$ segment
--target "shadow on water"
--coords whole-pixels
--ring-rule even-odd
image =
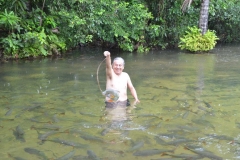
[[[105,109],[104,97],[100,93],[96,79],[96,73],[98,65],[103,59],[102,50],[90,50],[86,49],[75,51],[66,57],[55,59],[22,60],[1,64],[0,77],[1,81],[0,90],[0,131],[1,159],[103,159],[160,159],[164,158],[195,159],[240,159],[240,141],[239,131],[240,127],[239,112],[239,103],[240,87],[238,82],[240,78],[239,71],[239,46],[219,46],[210,53],[206,54],[190,54],[174,50],[160,51],[153,51],[147,54],[134,54],[115,52],[114,56],[122,56],[126,62],[125,71],[129,73],[141,101],[136,107],[132,106],[127,108]],[[105,88],[105,69],[103,64],[99,71],[100,88]],[[133,100],[129,94],[129,100]]]

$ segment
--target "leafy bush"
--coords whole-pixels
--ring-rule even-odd
[[[216,31],[220,40],[218,41],[222,42],[231,43],[236,42],[240,42],[240,15],[239,17],[240,11],[240,1],[238,0],[231,0],[227,1],[217,0],[213,0],[215,1],[211,1],[209,11],[209,28]]]
[[[3,28],[4,32],[9,34],[1,35],[0,40],[0,44],[3,48],[3,52],[6,58],[22,58],[32,56],[46,56],[54,54],[58,54],[66,49],[66,45],[64,40],[60,37],[59,37],[51,31],[55,27],[55,22],[51,16],[45,16],[45,14],[41,13],[41,10],[33,10],[31,16],[23,20],[22,18],[17,16],[13,11],[9,11],[5,10],[5,12],[0,13],[0,28]],[[39,16],[45,17],[42,25],[40,25]]]
[[[5,8],[5,11],[1,13],[0,14],[0,27],[4,27],[2,28],[9,30],[7,31],[11,32],[15,29],[21,30],[20,29],[19,24],[20,18],[18,16],[17,17],[13,11],[8,12]]]
[[[103,46],[113,46],[121,48],[122,50],[131,51],[137,50],[139,52],[143,52],[148,50],[148,43],[144,37],[148,37],[148,34],[151,34],[151,38],[153,38],[159,34],[158,25],[149,25],[148,21],[153,18],[152,15],[144,5],[140,3],[134,3],[111,1],[95,1],[83,0],[81,1],[72,1],[75,3],[68,3],[63,1],[60,3],[56,3],[57,9],[51,7],[50,11],[52,15],[56,15],[57,19],[58,26],[64,39],[67,39],[67,45],[73,47],[80,43],[83,44],[91,43],[91,44]],[[67,6],[71,6],[72,10],[69,10]]]
[[[201,34],[201,30],[195,26],[193,27],[188,27],[189,31],[186,31],[186,35],[180,38],[179,47],[183,50],[185,49],[192,52],[197,52],[208,51],[214,48],[216,44],[216,40],[218,40],[218,38],[215,33],[215,31],[211,31],[209,30],[203,35]]]

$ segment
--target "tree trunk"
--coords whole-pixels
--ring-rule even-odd
[[[207,32],[208,26],[208,18],[209,8],[209,4],[210,0],[202,0],[201,5],[200,15],[199,22],[199,27],[201,30],[202,35],[203,35]]]

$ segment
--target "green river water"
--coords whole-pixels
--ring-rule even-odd
[[[190,155],[191,159],[240,159],[240,107],[240,82],[240,67],[239,63],[240,57],[240,46],[233,45],[229,46],[219,46],[209,53],[201,54],[191,54],[182,52],[178,50],[154,51],[143,54],[126,53],[112,50],[112,58],[120,56],[125,59],[125,71],[129,74],[138,94],[141,103],[136,106],[131,106],[126,109],[115,109],[110,116],[105,110],[104,98],[99,89],[96,76],[97,68],[104,58],[102,49],[83,49],[74,51],[70,54],[61,58],[49,58],[30,60],[9,61],[0,64],[0,155],[1,159],[31,160],[36,159],[55,159],[124,160],[187,159]],[[101,89],[105,91],[105,66],[103,62],[99,70],[99,80]],[[133,102],[133,98],[129,93],[129,101]]]

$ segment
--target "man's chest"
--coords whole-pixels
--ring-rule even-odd
[[[113,84],[115,88],[125,88],[127,85],[127,81],[126,77],[122,76],[120,77],[114,77],[112,80],[112,84]]]

